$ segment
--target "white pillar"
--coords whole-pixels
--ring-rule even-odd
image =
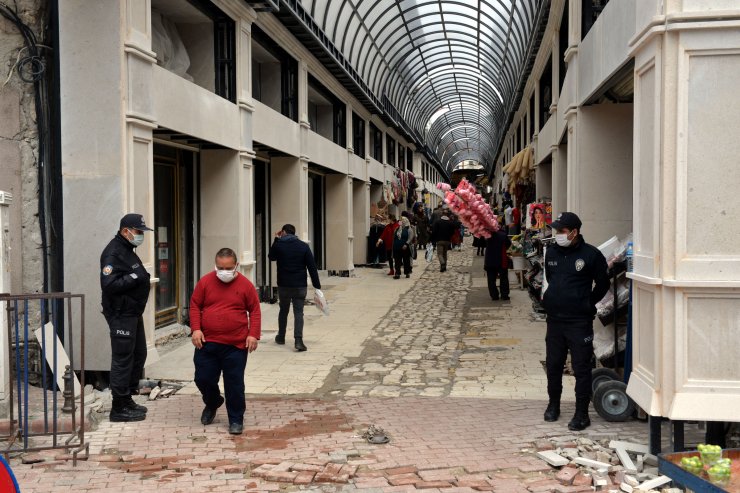
[[[9,207],[12,201],[12,194],[0,190],[0,293],[10,293],[11,285],[10,237]],[[0,304],[0,418],[7,417],[8,395],[10,380],[9,348],[7,344],[8,338],[7,329],[8,331],[6,304]]]

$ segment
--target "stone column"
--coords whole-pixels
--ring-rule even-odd
[[[561,212],[566,211],[568,193],[567,150],[567,145],[551,146],[552,166],[552,210],[555,217]]]
[[[733,231],[740,202],[737,186],[740,180],[737,157],[740,152],[740,142],[727,131],[740,126],[736,82],[740,74],[740,1],[722,2],[723,10],[711,11],[714,1],[646,3],[638,6],[638,34],[631,43],[635,60],[634,220],[635,245],[633,299],[633,368],[627,393],[649,414],[683,420],[736,421],[740,400],[740,348],[738,330],[740,315],[740,245]]]
[[[0,293],[11,293],[11,287],[10,234],[9,207],[12,201],[12,194],[0,190]],[[8,413],[8,408],[10,376],[9,349],[8,344],[8,327],[6,307],[5,303],[0,303],[0,418],[5,418]]]
[[[365,264],[367,261],[367,237],[370,225],[370,181],[354,180],[352,184],[353,210],[353,264]]]
[[[350,246],[352,215],[352,177],[339,174],[333,174],[325,176],[326,184],[326,269],[340,274],[347,273],[353,269],[352,260],[352,250]]]

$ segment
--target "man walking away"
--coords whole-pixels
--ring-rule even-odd
[[[201,416],[201,423],[206,426],[213,422],[217,410],[225,401],[229,423],[229,434],[239,435],[243,430],[243,420],[246,407],[244,376],[248,354],[256,350],[261,333],[261,314],[259,300],[255,287],[247,278],[237,272],[238,264],[235,252],[229,248],[223,248],[216,253],[215,270],[202,277],[196,285],[190,303],[191,339],[194,347],[195,382],[202,395],[205,406]],[[223,372],[225,400],[221,395],[218,383]]]
[[[501,229],[492,234],[492,236],[486,240],[486,244],[484,262],[484,269],[487,275],[488,288],[491,300],[499,300],[499,291],[496,286],[496,282],[497,276],[500,280],[500,291],[501,299],[505,301],[509,299],[508,260],[507,250],[511,245],[511,241],[505,231]]]
[[[303,312],[307,289],[306,271],[308,270],[314,289],[321,289],[318,272],[313,255],[308,245],[297,237],[295,227],[290,224],[286,224],[278,231],[268,254],[269,260],[277,262],[277,278],[279,302],[278,333],[275,338],[275,342],[280,345],[285,344],[285,338],[288,314],[292,303],[294,319],[294,332],[295,350],[300,351],[308,350],[303,341],[303,333],[304,319]]]
[[[451,220],[449,210],[443,207],[443,213],[438,221],[433,224],[432,233],[432,241],[436,244],[438,257],[440,264],[440,272],[445,272],[447,267],[447,254],[450,249],[452,238],[456,231],[459,231],[457,223]]]
[[[142,376],[147,353],[143,316],[150,290],[150,275],[143,266],[141,260],[133,250],[144,242],[144,231],[152,231],[145,224],[142,214],[127,214],[120,220],[118,234],[107,244],[100,257],[100,282],[102,293],[102,310],[108,324],[111,343],[110,387],[113,401],[109,421],[116,422],[140,421],[145,419],[147,408],[135,403],[131,396],[138,391],[138,383]]]
[[[588,410],[592,390],[591,361],[593,353],[593,322],[596,312],[595,304],[603,298],[610,286],[607,263],[602,253],[595,247],[586,243],[580,232],[582,224],[578,216],[570,212],[562,212],[551,225],[555,232],[556,245],[547,248],[545,259],[545,274],[550,287],[544,292],[543,305],[547,314],[546,351],[546,365],[549,402],[544,415],[544,421],[556,421],[560,414],[560,401],[562,390],[562,374],[568,351],[570,351],[573,370],[575,377],[576,411],[567,428],[574,431],[582,430],[591,425]]]

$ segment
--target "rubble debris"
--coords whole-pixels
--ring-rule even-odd
[[[155,386],[151,391],[148,398],[150,400],[155,400],[159,394],[161,390],[162,389],[158,386]]]
[[[541,451],[536,454],[540,459],[544,460],[553,466],[558,467],[563,466],[569,463],[570,461],[559,454],[550,450],[545,451]]]
[[[551,446],[546,443],[546,439],[537,439],[535,447],[537,457],[558,470],[555,478],[560,484],[559,488],[568,491],[590,486],[592,490],[605,493],[659,493],[658,488],[670,482],[670,478],[660,475],[657,467],[658,461],[656,456],[649,453],[649,446],[637,443],[615,440],[591,440],[584,437],[563,437],[549,437]],[[661,493],[684,493],[681,489],[665,487]]]

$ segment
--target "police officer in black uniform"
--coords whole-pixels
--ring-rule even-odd
[[[113,401],[110,416],[112,422],[140,421],[145,419],[147,408],[133,402],[131,395],[137,391],[139,380],[142,376],[147,353],[143,319],[142,315],[148,299],[150,288],[150,277],[134,249],[143,243],[144,231],[153,231],[145,225],[143,216],[139,214],[127,214],[121,219],[118,233],[109,243],[103,251],[100,259],[102,299],[103,313],[109,326],[112,354],[110,376],[110,387]]]
[[[548,286],[543,298],[543,305],[547,313],[546,358],[549,403],[544,414],[544,421],[555,421],[559,418],[563,368],[569,351],[575,376],[576,411],[567,428],[575,431],[584,429],[590,425],[588,411],[591,395],[591,376],[593,348],[593,322],[596,312],[595,306],[606,294],[610,285],[606,260],[600,250],[585,242],[580,232],[582,224],[578,216],[570,212],[563,212],[551,225],[555,232],[556,245],[547,248],[545,259],[545,270]]]

